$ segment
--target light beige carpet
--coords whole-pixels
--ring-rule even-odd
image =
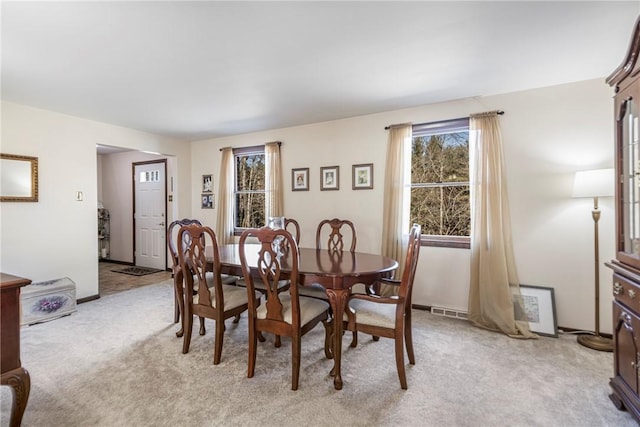
[[[392,340],[373,341],[363,334],[356,349],[348,348],[350,333],[344,337],[343,373],[344,389],[336,392],[329,372],[333,363],[325,359],[322,348],[323,330],[321,326],[304,337],[299,391],[290,391],[290,341],[284,338],[282,348],[274,349],[272,336],[259,346],[255,378],[246,379],[246,314],[238,325],[228,320],[221,365],[212,366],[213,324],[210,320],[206,336],[199,336],[195,327],[190,354],[181,354],[182,340],[175,337],[171,281],[138,288],[79,305],[77,314],[22,329],[22,362],[31,374],[32,386],[23,426],[36,426],[418,426],[636,426],[629,413],[618,411],[609,400],[608,378],[612,373],[612,355],[582,348],[571,335],[535,340],[519,340],[473,327],[464,321],[434,316],[414,309],[414,336],[417,365],[407,365],[408,391],[401,390],[397,379]],[[7,426],[11,393],[9,387],[2,387],[0,425]]]

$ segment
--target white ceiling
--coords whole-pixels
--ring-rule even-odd
[[[616,2],[525,2],[521,1],[481,2],[202,2],[1,2],[1,95],[4,100],[187,140],[195,140],[344,118],[469,97],[502,93],[608,76],[621,62],[626,52],[635,19],[640,12],[640,1]]]

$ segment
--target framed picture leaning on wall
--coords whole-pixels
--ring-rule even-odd
[[[540,335],[554,337],[558,336],[554,293],[554,289],[549,287],[525,285],[519,285],[521,297],[514,296],[514,308],[515,320],[528,321],[530,330]]]

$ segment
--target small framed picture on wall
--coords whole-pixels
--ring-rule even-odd
[[[331,166],[329,167],[321,167],[320,170],[321,185],[320,190],[339,190],[339,166]]]
[[[309,168],[298,168],[296,169],[292,169],[292,191],[309,191]]]
[[[212,175],[210,174],[208,175],[203,175],[202,178],[202,192],[204,193],[208,193],[212,192],[213,184]]]
[[[372,163],[368,164],[357,164],[352,166],[352,190],[367,189],[373,189],[373,164]]]
[[[214,194],[202,194],[201,196],[202,204],[201,208],[204,209],[213,209],[214,207]]]

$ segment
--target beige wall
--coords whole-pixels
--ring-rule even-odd
[[[67,276],[77,284],[77,298],[98,295],[97,215],[98,171],[96,144],[101,144],[162,153],[176,157],[178,174],[182,176],[181,194],[188,194],[190,162],[189,144],[182,142],[137,131],[6,102],[2,102],[1,152],[39,157],[39,203],[0,203],[0,271],[27,277],[37,282]],[[178,210],[179,214],[190,216],[188,201],[184,200]],[[82,203],[75,200],[75,191],[82,191],[84,196]]]
[[[200,210],[201,175],[214,174],[214,192],[218,195],[220,148],[226,146],[248,146],[275,140],[282,141],[285,189],[285,214],[301,221],[303,246],[312,246],[316,224],[325,217],[351,218],[358,227],[358,248],[364,251],[379,252],[382,194],[387,136],[384,126],[408,121],[418,123],[466,116],[474,112],[503,109],[502,123],[516,257],[521,283],[554,287],[559,325],[579,329],[593,329],[593,223],[591,217],[591,200],[570,199],[573,173],[578,170],[613,166],[613,91],[600,79],[502,95],[469,99],[330,122],[201,141],[188,144],[140,132],[9,103],[2,102],[2,152],[35,156],[40,158],[40,203],[1,203],[0,208],[0,270],[40,280],[68,276],[78,284],[78,298],[97,294],[97,221],[95,213],[98,194],[96,143],[161,153],[175,159],[173,203],[170,207],[172,218],[195,217],[214,227],[217,210]],[[469,250],[422,248],[414,303],[466,310],[469,275]],[[601,199],[600,258],[604,261],[614,257],[614,234],[613,199]],[[351,165],[360,163],[374,163],[374,190],[351,190]],[[601,267],[601,315],[603,332],[610,332],[611,307],[609,270]],[[319,167],[340,165],[340,191],[319,191]],[[290,192],[290,168],[310,167],[310,192]],[[76,190],[84,191],[84,202],[74,201]],[[104,177],[104,159],[101,166]]]
[[[324,218],[339,217],[351,219],[358,228],[358,250],[379,252],[380,247],[384,172],[387,137],[386,125],[407,122],[419,123],[467,116],[472,113],[498,109],[506,111],[501,120],[508,187],[511,204],[514,244],[521,283],[555,288],[558,322],[562,326],[580,329],[594,329],[593,227],[590,200],[570,199],[573,171],[613,166],[612,90],[600,79],[502,95],[469,99],[335,121],[229,137],[192,142],[192,179],[195,183],[203,174],[214,173],[216,196],[221,147],[250,146],[276,140],[282,141],[285,190],[285,215],[298,219],[302,228],[301,246],[313,246],[316,224]],[[441,306],[466,311],[469,276],[469,250],[427,247],[422,249],[414,297],[416,304]],[[600,227],[601,260],[613,258],[613,220],[612,199],[603,199]],[[351,166],[359,163],[374,163],[374,190],[351,190]],[[319,167],[340,165],[340,191],[319,191]],[[310,167],[310,192],[291,192],[291,168]],[[601,267],[601,319],[611,319],[609,270]],[[191,191],[192,215],[215,227],[216,210],[202,210],[199,206],[199,188],[194,185]],[[610,322],[603,321],[602,331],[610,331]]]

